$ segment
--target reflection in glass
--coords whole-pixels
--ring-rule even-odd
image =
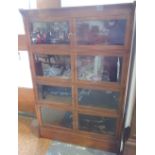
[[[81,20],[77,21],[77,40],[78,44],[83,45],[92,45],[96,44],[111,45],[124,45],[125,31],[126,24],[126,20],[124,19],[120,19],[116,20],[89,20],[85,21]]]
[[[67,87],[60,87],[54,86],[42,85],[38,85],[38,89],[39,99],[44,100],[56,102],[65,103],[70,104],[72,102],[71,97],[71,88]]]
[[[35,54],[34,57],[35,61],[36,73],[38,76],[55,77],[57,77],[65,79],[69,79],[71,75],[71,69],[70,60],[70,56],[63,56],[55,55]]]
[[[110,91],[104,90],[97,90],[87,89],[83,89],[79,88],[78,91],[78,103],[81,105],[86,106],[90,106],[98,108],[104,108],[117,109],[119,102],[119,92]]]
[[[90,132],[93,132],[101,134],[107,134],[114,135],[116,126],[116,119],[112,118],[98,116],[94,116],[82,114],[79,114],[79,129],[82,130]]]
[[[57,22],[33,22],[32,25],[31,36],[31,40],[32,44],[69,44],[69,40],[68,36],[69,32],[69,23],[64,21],[61,21]]]
[[[45,107],[41,107],[41,112],[43,124],[48,124],[53,125],[60,126],[68,128],[72,128],[72,114],[71,112],[67,112],[59,110],[52,109]]]
[[[109,56],[103,57],[105,56],[78,56],[77,62],[78,72],[78,79],[81,80],[101,81],[118,82],[120,82],[121,73],[122,63],[122,59],[121,57],[113,56],[114,57]]]

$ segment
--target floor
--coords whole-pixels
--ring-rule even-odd
[[[32,133],[31,125],[32,119],[31,117],[27,117],[19,116],[18,121],[19,125],[18,123],[18,154],[21,155],[45,155],[49,147],[49,145],[51,141],[51,140],[40,138],[39,138],[35,135]]]
[[[34,131],[32,129],[32,121],[34,126],[34,122],[32,118],[33,117],[27,117],[20,115],[19,114],[18,124],[19,122],[18,137],[18,154],[21,155],[117,155],[115,154],[89,148],[82,147],[75,145],[69,144],[42,138],[38,138]]]

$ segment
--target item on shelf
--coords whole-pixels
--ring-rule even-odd
[[[48,23],[44,22],[46,23],[33,23],[32,29],[33,29],[31,33],[31,42],[34,44],[69,44],[69,40],[68,35],[69,31],[68,24],[67,22],[56,22]]]
[[[65,68],[64,73],[63,71],[62,78],[68,79],[69,78],[70,78],[71,73],[71,69],[70,65],[66,65]]]
[[[33,44],[37,44],[38,40],[37,42],[37,32],[32,32],[31,35],[31,41]]]
[[[72,128],[72,113],[70,112],[66,112],[64,117],[60,124],[62,124],[60,125],[68,128]]]
[[[61,67],[62,68],[50,67],[49,68],[43,69],[43,72],[44,76],[57,76],[62,75],[63,68]]]
[[[91,92],[91,90],[87,90],[81,89],[80,90],[78,93],[78,101],[81,102],[85,96],[89,96]]]
[[[70,58],[68,56],[64,56],[48,55],[35,55],[36,64],[38,64],[40,65],[36,65],[36,72],[37,70],[37,73],[39,68],[43,69],[41,70],[43,71],[39,73],[42,73],[42,77],[43,76],[46,76],[51,77],[58,76],[65,79],[69,79],[70,77],[71,71]],[[38,74],[36,75],[41,75],[41,74]],[[40,67],[38,68],[37,67],[37,66]]]
[[[79,56],[78,59],[78,79],[83,80],[99,81],[103,81],[118,82],[120,79],[120,73],[121,69],[122,61],[120,57],[114,57],[92,56]]]
[[[79,39],[78,43],[81,44],[86,44],[90,45],[97,44],[102,44],[102,43],[106,44],[108,40],[109,29],[106,29],[104,25],[104,22],[98,21],[80,21],[78,24],[78,35]]]
[[[109,74],[109,72],[107,71],[103,71],[102,77],[102,81],[110,81]]]
[[[124,44],[125,28],[126,24],[126,20],[120,19],[118,20],[103,20],[79,21],[77,23],[77,31],[78,43],[81,44],[90,45],[99,44],[118,45],[122,45]]]
[[[37,31],[32,32],[31,35],[31,42],[34,44],[46,43],[46,37],[47,35],[45,31],[41,30],[38,28],[37,27]]]
[[[94,57],[91,56],[91,57],[86,56],[82,57],[82,56],[78,58],[78,78],[81,80],[85,80],[100,81],[102,80],[102,68],[101,70],[102,65],[98,63],[102,62],[97,60],[100,60],[98,59],[97,58],[95,62]]]
[[[96,77],[94,73],[94,65],[92,57],[81,56],[79,57],[78,58],[78,78],[81,80],[92,80],[96,78],[97,79],[100,77]]]

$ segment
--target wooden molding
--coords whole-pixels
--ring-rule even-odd
[[[136,155],[136,140],[130,139],[126,142],[124,150],[123,155]]]
[[[18,109],[19,111],[30,112],[35,112],[35,102],[34,93],[33,89],[29,88],[18,88]]]
[[[28,50],[28,49],[26,41],[26,35],[18,35],[18,51],[21,51]]]

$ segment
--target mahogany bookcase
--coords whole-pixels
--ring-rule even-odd
[[[95,6],[62,8],[52,9],[20,10],[23,17],[25,27],[32,77],[36,104],[35,104],[40,136],[90,147],[102,149],[115,152],[119,149],[122,129],[124,107],[125,105],[125,94],[128,75],[128,71],[130,55],[134,9],[134,4],[128,2],[127,4]]]

